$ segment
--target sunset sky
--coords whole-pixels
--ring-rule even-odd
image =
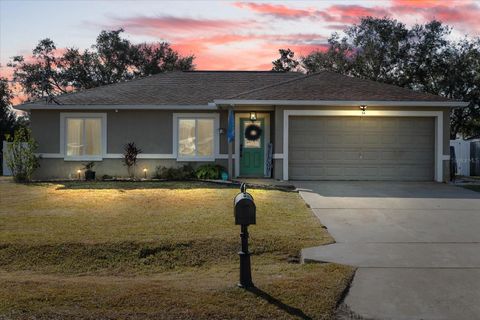
[[[467,0],[451,1],[420,0],[350,1],[259,1],[255,2],[233,1],[80,1],[59,0],[51,1],[0,0],[0,52],[1,74],[8,77],[12,72],[4,67],[11,56],[18,55],[28,55],[40,39],[48,37],[55,41],[58,48],[71,47],[86,48],[93,44],[100,30],[124,27],[126,31],[125,36],[133,42],[167,41],[183,54],[196,54],[196,69],[220,69],[267,70],[271,68],[271,61],[277,57],[278,48],[292,48],[297,55],[304,55],[315,49],[321,49],[332,32],[342,30],[345,26],[358,22],[361,16],[394,17],[408,24],[423,23],[435,18],[455,27],[453,37],[460,37],[467,34],[472,37],[480,35],[480,1]]]

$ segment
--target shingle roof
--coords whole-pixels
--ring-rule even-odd
[[[94,88],[55,97],[56,102],[65,105],[205,105],[217,98],[224,98],[257,88],[282,82],[303,76],[301,73],[287,72],[249,71],[204,71],[182,72],[177,71],[158,74],[135,80]],[[44,104],[44,101],[38,101],[34,104]]]
[[[316,100],[333,101],[452,101],[443,97],[431,94],[419,92],[413,90],[369,80],[351,77],[332,72],[324,71],[321,72],[291,79],[284,82],[266,86],[232,96],[226,99],[245,100],[307,100],[312,101]]]
[[[291,72],[251,71],[199,71],[183,72],[177,71],[159,74],[139,79],[76,92],[55,97],[55,101],[62,105],[100,105],[136,106],[147,105],[170,106],[189,105],[193,106],[206,105],[217,100],[227,101],[234,100],[267,100],[330,101],[380,101],[453,102],[448,99],[435,95],[418,92],[396,86],[368,80],[346,76],[331,72],[323,72],[307,75]],[[36,102],[26,103],[16,108],[27,110],[31,105],[40,108],[46,104],[42,99]]]

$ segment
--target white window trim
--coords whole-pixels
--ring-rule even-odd
[[[284,110],[283,127],[283,180],[289,180],[289,174],[288,170],[289,166],[289,156],[288,149],[289,143],[288,139],[289,135],[289,116],[345,116],[384,117],[435,117],[435,169],[434,180],[438,182],[443,182],[443,161],[446,158],[443,154],[443,111],[394,111],[368,110],[363,115],[361,110]]]
[[[215,161],[215,159],[219,157],[219,126],[220,118],[219,113],[173,113],[173,150],[173,154],[177,161],[183,161],[187,162],[202,161],[208,162]],[[179,128],[178,124],[180,119],[214,119],[213,137],[214,135],[214,146],[213,155],[210,157],[184,157],[178,155],[178,144]]]
[[[65,161],[102,161],[107,153],[107,113],[80,113],[66,112],[64,113],[60,113],[60,155],[62,155]],[[66,121],[70,118],[101,118],[101,155],[97,156],[91,156],[87,155],[83,156],[67,156],[66,151]]]

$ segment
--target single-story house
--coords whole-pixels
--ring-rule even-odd
[[[121,160],[125,143],[134,142],[144,152],[139,155],[138,175],[145,167],[150,177],[158,166],[177,166],[187,163],[195,165],[215,162],[227,168],[232,176],[267,177],[286,180],[383,180],[446,181],[449,175],[449,118],[451,107],[465,107],[465,103],[382,83],[326,72],[306,75],[292,72],[236,71],[193,71],[189,72],[168,72],[139,79],[58,96],[53,102],[38,101],[19,105],[18,109],[30,112],[33,136],[39,144],[38,152],[41,156],[41,165],[35,176],[40,179],[77,177],[77,172],[86,161],[95,161],[97,175],[127,176],[127,172]]]

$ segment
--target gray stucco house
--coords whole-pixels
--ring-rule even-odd
[[[41,165],[36,174],[38,178],[74,178],[84,162],[97,161],[95,168],[97,175],[126,176],[126,171],[121,159],[125,143],[134,141],[142,150],[138,170],[146,168],[151,176],[157,166],[176,166],[186,163],[196,165],[214,161],[228,168],[233,176],[271,177],[286,180],[398,180],[445,181],[449,173],[449,114],[452,107],[465,107],[465,103],[389,85],[327,72],[305,75],[299,73],[224,71],[194,71],[190,72],[169,72],[140,79],[77,92],[56,97],[54,102],[39,101],[20,105],[18,109],[31,112],[33,137],[38,141]],[[235,139],[230,144],[227,138],[228,114],[234,114]]]

